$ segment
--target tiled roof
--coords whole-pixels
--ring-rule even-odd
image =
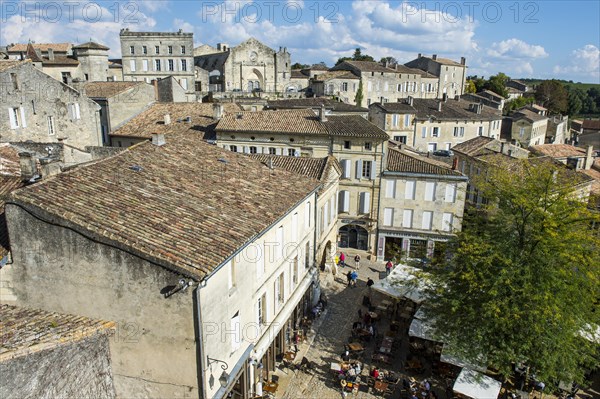
[[[336,136],[362,137],[385,140],[389,139],[389,135],[385,132],[364,118],[358,115],[328,115],[325,123],[330,134]]]
[[[216,123],[213,117],[213,104],[209,103],[155,103],[149,108],[133,118],[109,135],[114,136],[119,136],[143,138],[151,138],[152,133],[169,133],[187,131],[205,132],[210,126]],[[225,114],[243,110],[239,105],[232,103],[223,103],[223,108]],[[171,118],[171,124],[167,125],[164,124],[164,115],[169,114]],[[184,122],[188,116],[191,117],[191,122]]]
[[[291,78],[294,79],[308,79],[310,75],[302,73],[304,72],[302,71],[304,70],[295,69],[291,70]]]
[[[340,70],[334,71],[329,71],[315,75],[313,79],[314,81],[318,81],[322,82],[333,79],[352,79],[359,80],[360,78],[350,71]]]
[[[2,320],[2,327],[0,331],[0,361],[26,355],[48,349],[71,342],[75,342],[98,333],[107,333],[115,327],[115,322],[96,320],[81,316],[63,314],[41,310],[1,304],[0,309]]]
[[[149,85],[145,82],[121,81],[110,82],[108,81],[103,81],[101,82],[90,82],[84,84],[84,94],[91,98],[109,98],[126,91],[133,87],[140,85]]]
[[[417,119],[422,120],[433,118],[437,120],[497,120],[502,118],[501,111],[483,104],[481,114],[477,114],[471,107],[477,104],[463,99],[456,100],[450,99],[442,103],[441,111],[438,111],[438,104],[443,100],[435,99],[424,99],[414,98],[412,107],[408,105],[406,101],[395,103],[387,102],[389,103],[379,104],[379,107],[391,113],[398,112],[409,112],[412,110],[415,114]]]
[[[325,71],[329,69],[327,66],[320,64],[314,64],[307,69],[312,70],[321,70]]]
[[[425,174],[451,176],[463,176],[460,172],[453,170],[449,167],[445,163],[405,151],[396,149],[390,148],[388,153],[387,166],[386,171],[395,172],[403,172]]]
[[[528,109],[522,109],[518,111],[517,111],[512,114],[511,113],[511,118],[516,121],[516,120],[525,119],[531,122],[541,121],[544,120],[548,119],[547,117],[539,114],[535,112]]]
[[[416,113],[416,109],[405,102],[389,102],[383,103],[376,102],[378,103],[374,103],[369,107],[377,107],[383,110],[388,113],[409,113],[413,114]]]
[[[76,49],[92,49],[105,50],[109,50],[110,48],[108,47],[95,42],[90,41],[73,47],[71,48]]]
[[[324,97],[314,97],[310,98],[289,99],[281,100],[272,100],[267,103],[268,108],[275,109],[281,109],[316,108],[322,105],[327,109],[331,109],[335,112],[355,112],[364,113],[368,112],[368,109],[354,105],[332,100]]]
[[[600,196],[600,163],[597,159],[591,169],[585,170],[580,170],[580,172],[584,173],[591,178],[595,180],[594,181],[592,185],[592,193],[597,196]]]
[[[480,154],[483,149],[484,151],[487,147],[489,145],[495,141],[493,138],[484,136],[479,136],[474,138],[458,144],[451,149],[455,152],[459,152],[468,156],[476,156]]]
[[[20,176],[20,163],[18,153],[18,151],[8,143],[0,143],[0,175],[7,176]]]
[[[71,43],[31,43],[32,47],[45,53],[49,48],[56,52],[68,52],[72,45]],[[13,46],[8,48],[8,52],[26,52],[27,50],[28,44],[16,44]]]
[[[368,61],[345,61],[330,69],[331,71],[342,70],[346,70],[347,66],[343,64],[349,65],[363,72],[380,72],[393,73],[397,72],[393,69],[385,67],[378,62]]]
[[[500,100],[505,99],[504,97],[490,90],[482,90],[482,91],[477,93],[477,94],[481,94],[482,93],[490,97],[495,98]]]
[[[600,130],[600,119],[584,119],[582,123],[582,128],[585,129],[596,130]]]
[[[24,61],[18,60],[0,60],[0,72],[10,69],[23,64],[30,61],[27,60],[22,60]]]
[[[79,65],[79,61],[76,59],[71,57],[65,56],[54,56],[54,60],[51,60],[45,57],[42,58],[42,61],[43,65],[64,65],[75,66]]]
[[[431,57],[427,57],[423,56],[423,58],[427,58],[431,60],[440,64],[446,65],[459,66],[465,66],[455,61],[447,58],[437,57],[435,60]]]
[[[326,177],[324,174],[327,165],[328,157],[322,158],[298,157],[261,154],[250,154],[248,156],[263,163],[268,166],[272,163],[274,167],[283,169],[308,177],[321,181]]]
[[[237,250],[253,240],[320,186],[320,182],[280,169],[271,170],[259,161],[206,143],[193,132],[167,134],[166,143],[160,147],[148,142],[139,143],[112,157],[77,167],[12,193],[10,201],[17,203],[31,213],[43,215],[59,225],[64,225],[98,242],[106,242],[158,265],[196,279],[201,279],[229,258]]]
[[[543,155],[549,156],[555,158],[569,157],[573,156],[577,157],[586,156],[586,150],[581,148],[566,144],[545,144],[532,146],[529,148],[534,152]]]
[[[427,72],[416,68],[412,68],[405,65],[400,64],[396,64],[393,68],[396,72],[403,74],[412,74],[419,75],[423,77],[434,77],[436,76]]]

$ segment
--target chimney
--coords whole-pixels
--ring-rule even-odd
[[[25,152],[17,154],[19,155],[19,160],[21,172],[21,177],[22,181],[29,181],[37,176],[37,171],[36,160],[32,154]]]
[[[458,165],[458,158],[456,157],[453,158],[452,166],[452,170],[456,170]]]
[[[213,119],[217,121],[221,119],[223,116],[223,105],[220,103],[214,103],[213,106]]]
[[[500,153],[503,154],[504,154],[504,152],[505,142],[501,142],[500,145]]]
[[[159,99],[159,96],[158,81],[155,79],[154,78],[151,82],[154,88],[155,100],[156,101],[160,100]]]
[[[439,100],[437,108],[438,112],[441,112],[442,110],[442,103],[444,102],[440,101]]]
[[[418,53],[418,58],[421,58],[422,57],[422,53]]]
[[[319,109],[319,121],[322,122],[327,122],[327,118],[325,114],[325,108],[323,103]]]
[[[165,114],[164,117],[164,124],[166,125],[170,125],[171,123],[171,119],[170,114]]]
[[[432,56],[432,60],[437,60],[437,54],[433,54]]]
[[[152,133],[152,144],[156,146],[161,146],[166,144],[165,135],[161,133]]]
[[[384,68],[387,68],[388,66],[388,61],[386,58],[383,63]]]
[[[59,174],[61,171],[60,164],[58,161],[51,159],[40,159],[41,173],[43,179]]]
[[[584,167],[582,167],[586,170],[590,170],[594,162],[593,151],[593,146],[591,145],[590,144],[587,148],[586,153],[586,157],[584,163]]]
[[[54,61],[55,59],[54,52],[52,48],[48,48],[47,50],[48,54],[48,58],[50,61]]]
[[[466,59],[465,57],[461,57],[460,61],[461,65],[464,65],[462,66],[466,65]]]
[[[477,106],[476,111],[478,115],[481,115],[483,107],[483,105],[484,104],[481,103],[477,104]]]

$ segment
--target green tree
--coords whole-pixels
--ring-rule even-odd
[[[572,117],[576,115],[579,115],[582,110],[583,106],[583,101],[587,95],[581,90],[577,88],[569,90],[568,95],[568,99],[567,114]]]
[[[359,82],[359,86],[355,96],[355,102],[358,107],[362,107],[363,95],[363,86],[362,77]]]
[[[506,83],[510,78],[503,73],[499,73],[496,75],[490,76],[489,80],[484,84],[483,88],[494,92],[506,98],[508,97],[508,91],[506,87]]]
[[[335,65],[337,65],[345,61],[370,61],[374,62],[375,61],[373,57],[369,55],[365,54],[362,54],[362,50],[360,48],[356,48],[354,52],[352,57],[343,57],[339,58]]]
[[[292,70],[297,69],[306,69],[310,67],[309,65],[296,62],[297,63],[292,64],[291,68]]]
[[[582,338],[581,331],[589,333],[600,320],[600,312],[596,311],[600,288],[600,238],[597,231],[591,231],[591,223],[600,221],[600,216],[587,208],[587,202],[573,195],[574,186],[582,181],[575,172],[549,162],[513,161],[498,162],[471,182],[487,200],[479,212],[470,212],[460,233],[452,244],[454,256],[439,266],[428,270],[431,274],[431,288],[426,291],[425,313],[433,320],[435,333],[458,354],[466,360],[477,362],[483,358],[506,378],[510,377],[513,362],[524,362],[535,371],[537,378],[549,385],[561,380],[583,382],[585,368],[598,362],[598,345]]]
[[[466,80],[465,88],[465,92],[468,93],[476,93],[477,91],[477,89],[474,81],[470,80]]]
[[[522,96],[517,98],[516,98],[505,103],[504,110],[503,109],[504,114],[508,114],[512,111],[523,107],[534,102],[534,98],[532,97],[528,97]]]
[[[537,102],[546,108],[552,113],[566,113],[568,108],[568,95],[564,85],[557,80],[546,80],[537,86],[535,93],[535,97]]]
[[[398,61],[394,58],[396,57],[388,56],[386,57],[384,57],[379,61],[382,65],[386,63],[389,65],[394,65],[398,64]]]

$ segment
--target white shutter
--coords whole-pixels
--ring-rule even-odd
[[[340,212],[349,212],[349,206],[350,198],[349,191],[344,191],[344,190],[339,192],[339,208]]]
[[[384,226],[392,226],[393,224],[393,208],[385,208],[384,211]]]
[[[136,70],[136,65],[135,60],[130,60],[130,70],[131,72],[135,72]]]
[[[447,183],[446,186],[445,198],[445,202],[455,203],[456,189],[456,184],[454,183]]]
[[[330,205],[330,224],[335,218],[335,202],[334,198],[331,198]]]
[[[362,176],[362,160],[357,160],[356,163],[356,179],[360,179]]]
[[[422,229],[426,230],[430,230],[431,229],[432,213],[431,211],[425,211],[423,212],[422,221]]]
[[[143,60],[142,62],[143,66],[142,64],[143,71],[148,71],[148,60]]]
[[[452,213],[443,213],[442,224],[442,230],[445,231],[451,231],[452,229],[453,215]]]
[[[247,146],[243,146],[243,153],[247,154],[248,152],[249,154],[249,150]]]
[[[186,91],[188,88],[187,81],[188,80],[184,78],[180,81],[182,86]]]
[[[436,183],[434,182],[426,182],[425,199],[427,201],[434,201],[435,197],[435,187]]]
[[[376,163],[375,161],[371,161],[370,179],[372,180],[375,179],[376,175]]]
[[[322,222],[323,228],[329,225],[329,200],[324,206],[322,210]]]
[[[346,159],[345,159],[341,161],[342,165],[343,173],[343,178],[347,178],[347,179],[351,178],[351,161]]]
[[[79,103],[75,103],[74,105],[75,107],[75,111],[76,119],[80,119],[80,108]]]
[[[362,192],[360,195],[360,212],[363,213],[369,213],[370,211],[370,192]]]
[[[402,226],[407,228],[411,228],[412,227],[412,223],[413,211],[411,210],[404,210],[403,213],[403,221]]]
[[[22,107],[20,107],[21,121],[21,126],[22,128],[26,128],[27,127],[25,115],[25,109]]]
[[[394,198],[395,196],[396,184],[396,180],[387,180],[386,183],[386,198]]]
[[[18,128],[17,121],[16,121],[14,112],[13,108],[8,108],[9,117],[10,125],[11,129],[15,129]]]
[[[405,199],[413,200],[415,195],[415,181],[406,181],[405,190]]]

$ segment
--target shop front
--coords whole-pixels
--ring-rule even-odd
[[[381,230],[378,237],[377,254],[377,259],[381,261],[392,259],[400,260],[409,258],[418,259],[433,259],[437,252],[444,250],[444,245],[438,245],[442,242],[446,242],[453,236],[437,234],[425,235],[427,234],[420,235],[413,232],[389,231]]]

